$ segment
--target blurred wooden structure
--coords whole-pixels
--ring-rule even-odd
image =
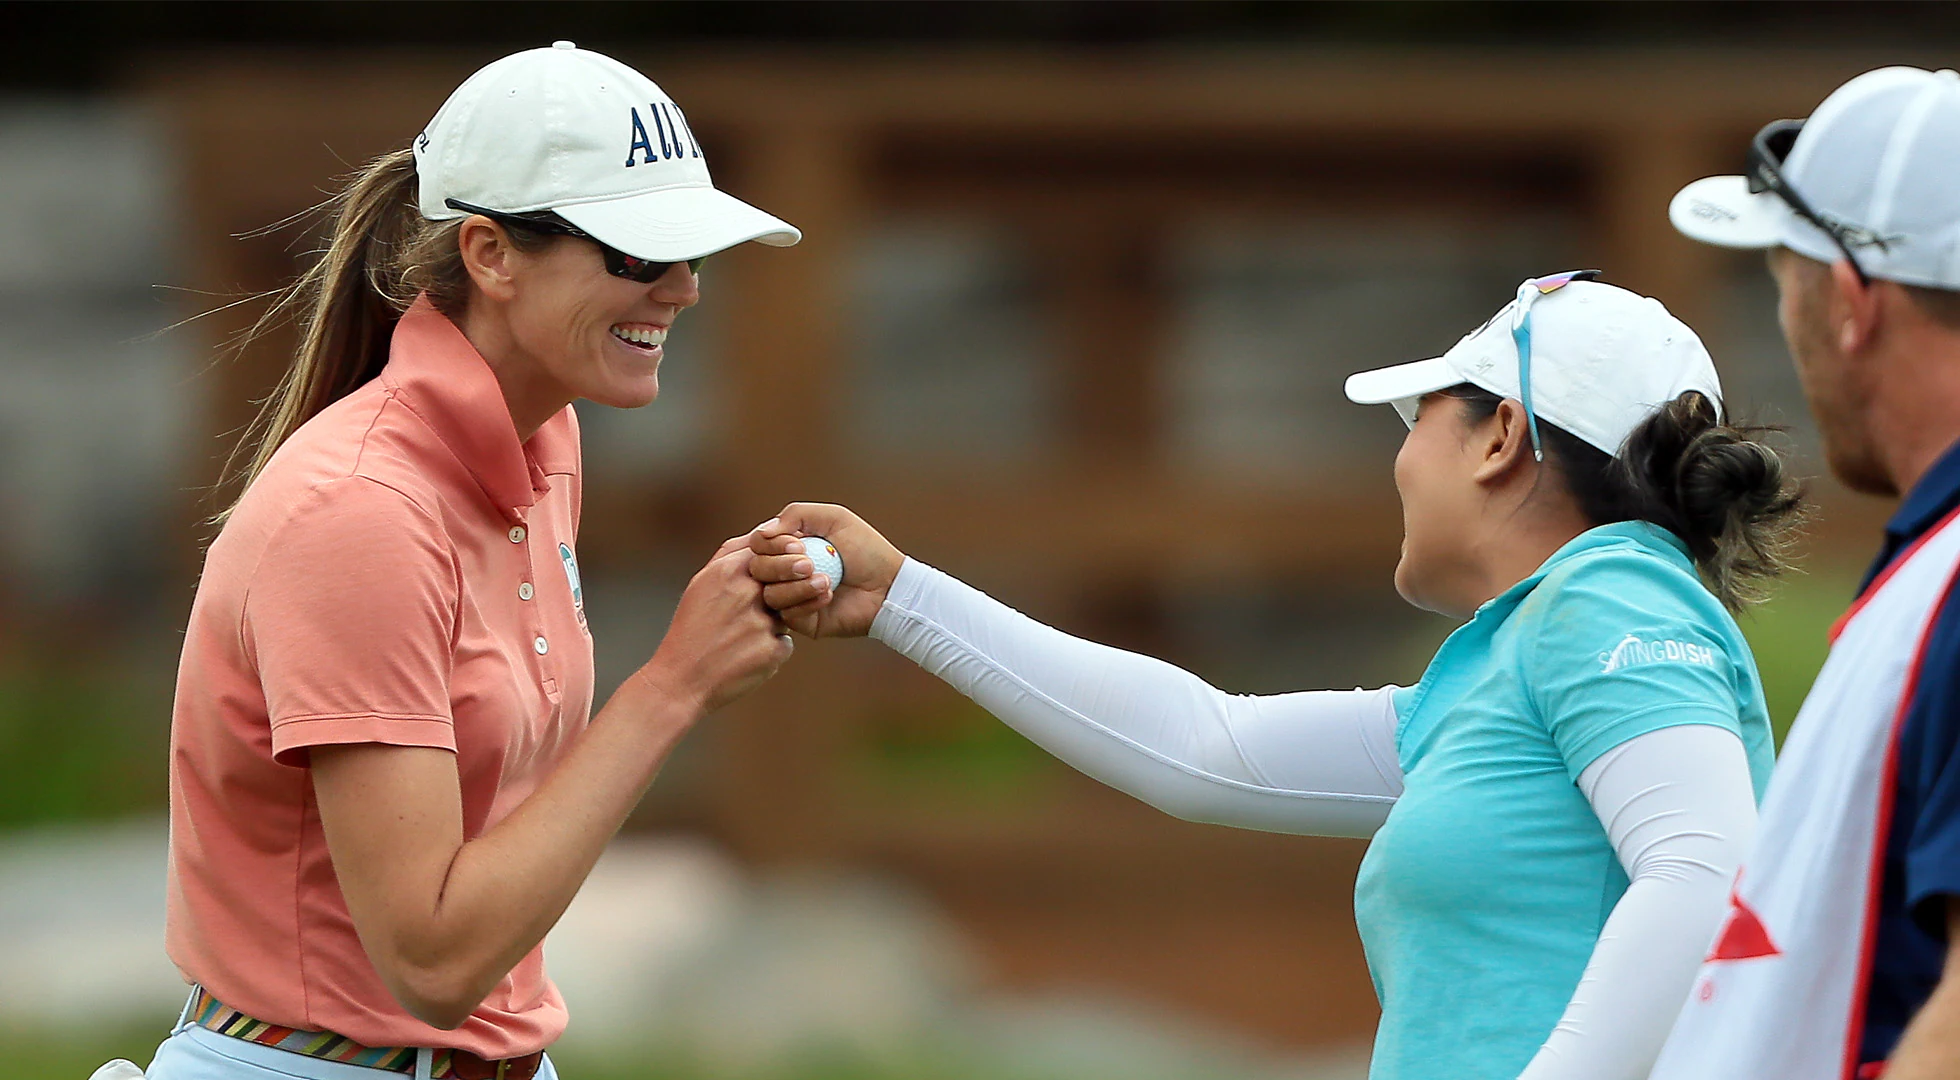
[[[1681,182],[1737,166],[1747,138],[1766,119],[1801,114],[1860,65],[1839,56],[1692,54],[1159,53],[1078,58],[1031,55],[756,54],[668,61],[655,49],[617,49],[685,103],[724,187],[799,224],[808,239],[794,250],[743,249],[719,260],[714,285],[730,314],[720,360],[729,370],[708,465],[686,480],[652,488],[589,477],[584,552],[592,567],[705,549],[796,497],[848,502],[921,557],[957,568],[1009,566],[1050,592],[1069,626],[1147,641],[1149,628],[1122,625],[1138,586],[1171,575],[1246,581],[1303,572],[1386,579],[1400,535],[1393,495],[1380,482],[1254,487],[1197,481],[1165,462],[1159,345],[1177,298],[1163,290],[1167,215],[1187,206],[1335,204],[1354,215],[1393,215],[1414,202],[1472,213],[1535,199],[1572,208],[1614,281],[1661,297],[1692,324],[1705,315],[1722,255],[1674,236],[1663,211]],[[947,693],[871,646],[822,643],[706,733],[710,775],[682,817],[762,862],[839,862],[886,868],[924,884],[962,920],[1002,976],[1015,984],[1110,983],[1300,1046],[1365,1038],[1374,1013],[1347,902],[1359,845],[1231,832],[1175,822],[1070,775],[1043,782],[1036,796],[971,812],[867,794],[843,761],[864,715],[900,698],[946,709]],[[1031,467],[950,472],[902,460],[866,461],[841,453],[835,370],[845,361],[841,264],[865,221],[896,205],[1014,220],[1055,277],[1051,311],[1064,331],[1069,441]],[[138,79],[180,138],[198,283],[218,291],[269,288],[292,274],[295,257],[276,240],[233,240],[309,205],[349,165],[407,142],[455,84],[488,55],[222,55],[163,58]],[[272,340],[211,380],[209,431],[232,430],[275,377],[285,343]],[[241,329],[240,313],[215,318],[214,338]]]

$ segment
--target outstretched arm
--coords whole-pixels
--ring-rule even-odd
[[[1181,819],[1277,832],[1360,837],[1372,836],[1402,788],[1394,747],[1393,689],[1307,692],[1268,697],[1230,695],[1163,661],[1073,637],[1021,614],[944,573],[907,559],[870,632],[1073,767]]]
[[[1373,834],[1401,791],[1391,687],[1368,691],[1319,691],[1268,697],[1233,696],[1168,663],[1076,638],[1025,616],[947,575],[899,554],[853,515],[839,507],[794,506],[755,538],[753,571],[770,584],[764,595],[797,629],[841,635],[868,632],[941,678],[1071,766],[1175,816],[1189,820],[1286,833],[1363,837]],[[794,533],[826,536],[843,554],[846,580],[828,603],[829,590],[808,581],[809,560],[799,558]]]

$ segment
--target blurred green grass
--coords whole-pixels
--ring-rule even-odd
[[[851,790],[871,793],[874,797],[923,809],[951,809],[987,812],[1043,806],[1057,793],[1066,766],[967,698],[939,694],[931,704],[909,703],[906,707],[875,709],[862,716],[862,735],[841,762]]]
[[[1779,747],[1828,652],[1830,627],[1851,603],[1863,568],[1843,563],[1821,563],[1792,574],[1778,584],[1770,600],[1737,620],[1755,656]]]
[[[114,819],[158,811],[166,805],[170,688],[152,669],[130,659],[112,656],[50,658],[51,650],[23,649],[0,661],[0,828],[47,823]]]
[[[84,1080],[104,1062],[119,1056],[146,1065],[168,1028],[170,1018],[166,1018],[153,1028],[130,1028],[106,1031],[75,1032],[0,1026],[0,1058],[5,1060],[4,1076],[20,1080]]]
[[[656,1048],[609,1052],[569,1047],[550,1052],[562,1080],[865,1080],[1064,1080],[1092,1080],[1073,1071],[1028,1071],[950,1046],[922,1046],[909,1055],[882,1055],[875,1061],[853,1051],[812,1049],[791,1061],[745,1069],[710,1065],[687,1053]],[[156,1027],[82,1033],[0,1027],[0,1052],[7,1080],[85,1080],[98,1066],[118,1056],[146,1066],[169,1028],[167,1022]]]

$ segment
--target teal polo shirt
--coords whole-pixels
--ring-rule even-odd
[[[1447,639],[1416,686],[1396,693],[1398,752],[1406,787],[1368,849],[1356,884],[1357,921],[1382,1009],[1370,1080],[1514,1080],[1549,1036],[1576,988],[1601,929],[1629,883],[1602,826],[1575,782],[1584,769],[1611,748],[1648,732],[1680,724],[1711,724],[1737,733],[1745,745],[1759,801],[1774,759],[1770,725],[1754,660],[1734,619],[1699,581],[1684,544],[1664,529],[1642,522],[1623,522],[1586,531],[1559,550],[1532,575],[1488,603]]]

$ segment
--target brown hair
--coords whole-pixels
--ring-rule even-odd
[[[1787,475],[1781,456],[1760,438],[1773,429],[1724,422],[1713,400],[1689,390],[1643,421],[1628,437],[1618,455],[1610,455],[1553,424],[1539,420],[1542,447],[1584,515],[1596,525],[1639,519],[1662,527],[1683,540],[1711,592],[1732,611],[1763,600],[1767,581],[1788,569],[1798,528],[1806,516],[1800,485]],[[1477,386],[1463,384],[1445,392],[1466,402],[1466,419],[1475,424],[1495,414],[1502,398]]]
[[[426,294],[436,309],[454,318],[467,306],[471,286],[456,237],[462,220],[430,221],[419,213],[415,158],[405,147],[377,157],[352,174],[337,193],[308,213],[326,218],[328,239],[318,258],[296,281],[274,293],[270,307],[234,347],[242,349],[286,320],[297,320],[300,343],[293,359],[228,458],[221,485],[239,482],[239,496],[213,520],[222,524],[282,444],[305,422],[376,376],[386,363],[393,327],[419,294]],[[513,244],[525,250],[549,242],[549,238],[508,229]]]

